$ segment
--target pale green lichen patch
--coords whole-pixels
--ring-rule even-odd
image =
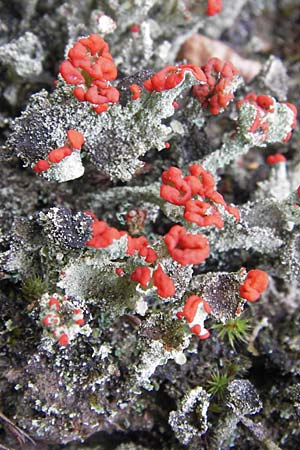
[[[210,395],[201,387],[196,387],[186,394],[179,404],[177,411],[172,411],[169,415],[169,423],[173,430],[177,438],[182,444],[186,445],[190,444],[195,437],[199,437],[206,432],[208,426],[207,423],[207,413]]]

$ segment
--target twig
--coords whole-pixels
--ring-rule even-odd
[[[20,445],[24,445],[26,442],[26,440],[30,442],[31,444],[35,446],[36,444],[34,440],[26,433],[18,427],[9,419],[1,412],[0,413],[0,420],[2,420],[6,425],[11,434],[15,437],[20,444]],[[12,449],[8,449],[5,447],[0,445],[0,450],[14,450]]]

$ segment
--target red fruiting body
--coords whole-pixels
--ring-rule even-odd
[[[86,38],[80,38],[78,42],[90,50],[92,56],[95,56],[97,53],[104,57],[111,59],[111,55],[109,53],[109,49],[108,45],[99,35],[95,34],[91,34]]]
[[[131,91],[132,95],[132,100],[136,100],[137,99],[141,96],[141,92],[142,90],[140,86],[136,84],[133,84],[129,86],[129,90]]]
[[[48,160],[53,163],[58,163],[67,156],[69,156],[72,152],[69,147],[65,146],[63,147],[61,147],[51,150],[48,155]]]
[[[71,129],[67,131],[67,137],[70,144],[73,149],[81,150],[82,146],[84,143],[84,136],[79,131]]]
[[[75,308],[73,312],[73,321],[77,324],[81,326],[84,325],[85,322],[82,309],[78,308]]]
[[[95,248],[104,248],[110,246],[114,240],[118,240],[122,236],[122,232],[120,232],[115,228],[109,227],[107,223],[103,221],[100,221],[92,216],[95,219],[91,226],[92,230],[92,238],[86,242],[87,246]],[[87,211],[85,214],[90,215]]]
[[[167,298],[173,296],[175,293],[175,288],[174,284],[172,280],[163,270],[160,264],[157,268],[154,272],[153,275],[153,283],[154,285],[157,289],[157,294],[163,298]]]
[[[232,205],[226,205],[225,207],[226,211],[230,214],[235,218],[237,222],[240,220],[240,214],[239,209]]]
[[[64,157],[70,156],[72,153],[72,149],[66,146],[64,148]]]
[[[127,235],[128,239],[127,250],[126,254],[133,256],[136,252],[140,252],[142,249],[143,248],[148,246],[148,241],[146,237],[142,236],[135,238],[129,235]]]
[[[269,129],[269,124],[263,119],[267,113],[274,113],[274,101],[271,96],[263,95],[257,95],[254,93],[250,93],[245,96],[243,100],[236,103],[237,108],[241,107],[245,103],[249,103],[256,107],[256,116],[253,122],[248,131],[253,133],[259,130],[263,131],[261,138],[262,141],[266,139],[268,135]]]
[[[230,85],[234,78],[239,73],[232,63],[228,62],[223,63],[219,58],[211,58],[202,68],[203,71],[206,77],[207,83],[200,85],[195,85],[193,88],[193,94],[202,105],[203,108],[208,108],[211,114],[216,115],[220,113],[222,109],[226,108],[229,103],[234,97],[230,90]]]
[[[184,177],[184,179],[189,185],[192,191],[192,195],[198,194],[203,197],[207,196],[213,192],[215,185],[214,179],[212,175],[208,172],[201,166],[196,164],[189,167],[189,171],[191,175]]]
[[[254,93],[249,93],[240,101],[236,104],[237,108],[241,107],[245,103],[249,103],[256,107],[256,116],[251,126],[248,131],[252,133],[258,131],[262,132],[261,141],[267,139],[269,130],[269,125],[265,118],[268,113],[273,113],[275,109],[274,106],[274,100],[272,97],[265,95],[257,95]],[[284,103],[292,110],[293,114],[293,119],[290,125],[291,130],[286,136],[282,142],[287,142],[291,136],[291,131],[296,127],[297,109],[293,104],[288,103]]]
[[[266,160],[267,164],[271,165],[275,165],[282,162],[286,162],[286,160],[285,156],[279,153],[278,153],[271,155],[267,156]]]
[[[35,173],[39,173],[48,170],[50,167],[50,165],[48,161],[46,160],[40,160],[34,165],[33,169]]]
[[[293,121],[291,125],[291,130],[292,130],[296,127],[297,121],[297,109],[294,104],[288,103],[286,102],[285,104],[292,110],[293,114]],[[291,137],[292,133],[290,131],[282,142],[288,142]]]
[[[191,323],[193,321],[197,311],[198,305],[202,303],[205,310],[207,314],[211,314],[211,309],[207,302],[202,298],[199,297],[195,295],[191,295],[193,296],[189,296],[185,303],[184,307],[182,312],[179,312],[176,314],[179,319],[186,318],[187,322]]]
[[[85,101],[85,90],[81,87],[76,87],[73,91],[74,96],[80,101]]]
[[[192,73],[197,80],[206,83],[206,79],[205,75],[201,69],[194,65],[190,65],[185,64],[177,66],[167,66],[155,74],[149,79],[144,82],[144,86],[148,91],[153,92],[153,91],[160,92],[167,90],[172,89],[182,82],[184,75],[186,71],[192,72]]]
[[[120,277],[124,275],[124,272],[122,268],[121,267],[117,267],[115,270],[116,274]]]
[[[132,27],[131,25],[130,31],[133,33],[138,33],[140,31],[140,27],[137,25],[133,25]]]
[[[216,191],[211,191],[213,192],[207,192],[206,195],[207,198],[216,204],[218,204],[224,206],[226,209],[226,203],[223,197],[220,193]]]
[[[48,160],[41,160],[36,163],[33,169],[36,173],[44,171],[50,169],[50,163],[55,164],[59,163],[61,161],[66,157],[70,156],[72,153],[72,149],[73,148],[78,150],[80,150],[84,142],[84,138],[82,134],[76,130],[69,130],[67,131],[68,145],[64,146],[56,148],[52,150],[48,153]],[[69,144],[72,148],[68,147]]]
[[[74,321],[75,323],[81,326],[83,326],[85,322],[84,318],[80,318],[82,319],[78,319]]]
[[[223,7],[223,3],[222,0],[207,0],[207,4],[206,15],[209,16],[213,16],[221,12]]]
[[[197,335],[201,339],[207,339],[210,335],[209,331],[204,328],[202,322],[200,326],[200,324],[196,322],[197,317],[196,317],[198,310],[199,306],[203,306],[204,315],[201,322],[205,319],[205,316],[211,313],[211,309],[208,303],[204,299],[199,297],[195,295],[192,295],[187,298],[183,310],[176,313],[177,318],[181,321],[184,317],[190,326],[191,332]],[[201,320],[201,316],[198,320]]]
[[[120,234],[118,230],[112,227],[107,227],[107,228],[103,233],[93,236],[92,240],[87,241],[85,245],[96,248],[105,248],[109,246],[113,243],[114,240],[118,240],[120,238]]]
[[[59,69],[60,73],[64,79],[67,83],[68,84],[74,85],[83,84],[85,83],[85,79],[82,75],[80,71],[74,67],[70,61],[63,61],[60,65]]]
[[[274,112],[274,108],[272,108],[274,105],[274,100],[270,96],[261,94],[263,95],[257,95],[256,101],[259,106],[265,110],[270,112]]]
[[[189,200],[185,205],[184,215],[183,215],[185,219],[196,224],[201,227],[209,226],[213,225],[220,229],[224,227],[224,222],[220,214],[216,209],[217,208],[212,207],[209,203],[198,200]]]
[[[146,262],[151,264],[157,260],[157,253],[152,248],[144,246],[139,251],[139,255],[142,257],[144,257]]]
[[[59,310],[60,308],[60,302],[57,298],[54,297],[50,298],[50,299],[48,304],[50,309]]]
[[[256,301],[260,296],[263,291],[267,288],[268,284],[268,277],[267,273],[261,270],[255,269],[249,271],[246,279],[240,287],[240,296],[249,301],[252,302]]]
[[[212,206],[210,202],[222,206],[238,221],[240,217],[238,209],[232,205],[227,205],[222,195],[214,190],[215,184],[213,176],[197,163],[189,167],[190,175],[183,177],[180,169],[176,167],[172,167],[162,173],[162,179],[163,183],[160,189],[160,196],[171,203],[177,205],[185,205],[184,218],[189,221],[198,224],[198,226],[207,226],[214,225],[221,229],[225,224],[218,210]],[[202,199],[190,199],[197,195]]]
[[[171,144],[168,142],[165,143],[165,148],[168,149],[170,148]]]
[[[69,337],[67,333],[62,333],[58,339],[58,343],[62,346],[68,346],[69,342]]]
[[[108,107],[108,104],[104,104],[93,108],[94,111],[98,114],[102,113],[107,111]]]
[[[106,111],[109,103],[116,103],[119,99],[119,91],[107,83],[117,78],[117,69],[109,52],[109,46],[98,34],[92,34],[85,38],[79,39],[73,46],[68,53],[68,60],[63,61],[60,66],[60,72],[66,83],[76,86],[73,92],[75,97],[80,101],[87,101],[98,106],[93,109],[97,114]],[[83,143],[79,148],[73,147],[74,148],[80,149]],[[75,144],[79,146],[80,142]]]
[[[106,83],[95,81],[87,91],[85,95],[85,100],[91,103],[98,105],[104,105],[108,103],[116,103],[119,99],[119,91],[115,88],[106,84]]]
[[[49,328],[58,326],[60,323],[60,318],[57,313],[51,312],[50,311],[42,320],[42,324],[47,327],[49,327]]]
[[[163,172],[162,177],[163,184],[161,185],[160,192],[160,196],[171,203],[177,205],[183,205],[191,198],[192,192],[190,187],[188,183],[182,177],[181,170],[175,167],[170,167],[169,169]]]
[[[131,280],[137,282],[142,286],[146,288],[151,278],[151,272],[148,266],[142,266],[136,268],[131,275]]]
[[[209,245],[207,238],[200,234],[194,234],[186,233],[185,228],[179,225],[174,225],[165,236],[164,239],[166,245],[169,253],[173,259],[181,264],[181,265],[198,264],[202,263],[209,255],[210,250]]]
[[[285,103],[292,111],[294,116],[294,120],[291,126],[292,129],[296,127],[297,119],[297,108],[292,104],[287,102]]]

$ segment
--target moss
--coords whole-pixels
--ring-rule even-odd
[[[40,298],[47,290],[47,286],[45,281],[43,280],[38,276],[35,275],[31,277],[26,279],[23,284],[21,290],[21,292],[23,296],[27,301],[31,302]]]
[[[208,393],[213,395],[214,396],[219,400],[223,399],[228,385],[230,380],[229,376],[225,373],[220,372],[218,371],[214,371],[216,372],[212,373],[211,378],[207,380],[208,392]]]
[[[251,329],[250,323],[247,319],[243,319],[240,317],[236,317],[238,318],[228,320],[225,324],[222,323],[213,325],[213,328],[218,331],[218,336],[223,340],[227,340],[233,349],[237,343],[242,342],[248,342],[248,336]]]
[[[181,345],[184,338],[186,334],[186,328],[180,321],[176,320],[171,320],[173,321],[167,321],[164,325],[162,329],[162,340],[165,345],[172,348],[176,348],[180,345]]]

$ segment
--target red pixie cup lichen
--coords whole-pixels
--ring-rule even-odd
[[[124,276],[124,271],[122,267],[117,267],[115,270],[116,275],[120,277]]]
[[[47,170],[55,164],[59,163],[65,158],[72,155],[72,150],[80,150],[84,142],[83,134],[76,130],[72,129],[67,131],[67,139],[64,146],[59,147],[51,150],[47,156],[47,160],[40,160],[33,166],[33,170],[37,173],[43,172]]]
[[[209,244],[207,238],[200,234],[191,234],[186,232],[185,228],[179,225],[174,225],[165,236],[164,239],[167,249],[171,257],[182,265],[197,264],[201,264],[204,260],[208,258],[210,251]]]
[[[266,160],[267,164],[271,165],[275,165],[282,162],[286,162],[286,159],[284,155],[279,153],[275,153],[277,154],[274,154],[267,156]]]
[[[226,205],[225,207],[226,211],[234,217],[237,222],[239,222],[240,218],[240,212],[237,207],[236,207],[232,205]]]
[[[185,318],[189,326],[192,333],[196,335],[201,339],[206,339],[210,336],[210,332],[204,328],[204,322],[207,316],[211,313],[211,309],[208,303],[204,299],[199,297],[196,295],[192,295],[187,298],[183,310],[176,313],[177,319],[181,320]]]
[[[258,132],[257,136],[261,135],[260,140],[262,142],[267,139],[270,131],[270,125],[268,119],[269,114],[271,115],[275,112],[276,106],[276,101],[271,97],[267,95],[257,95],[254,93],[249,93],[240,101],[236,104],[237,108],[241,108],[243,104],[248,103],[252,105],[256,109],[256,114],[247,132],[253,133]],[[291,138],[292,132],[296,126],[297,118],[297,108],[293,104],[282,102],[278,102],[287,106],[293,113],[289,123],[290,131],[286,135],[281,141],[285,143]]]
[[[93,104],[97,105],[101,105],[109,103],[116,103],[119,99],[119,92],[116,88],[112,87],[101,81],[95,81],[87,91],[85,95],[85,100]]]
[[[49,300],[49,301],[48,305],[50,309],[58,311],[60,308],[60,302],[57,298],[53,297],[52,296]]]
[[[107,43],[100,35],[94,33],[85,38],[83,38],[79,39],[79,43],[88,48],[92,56],[96,55],[97,53],[104,57],[111,58],[111,56],[109,52],[109,47]]]
[[[75,308],[73,312],[73,314],[72,318],[75,324],[76,323],[78,325],[83,326],[85,322],[83,312],[81,308]]]
[[[136,99],[140,98],[142,89],[141,88],[140,86],[136,84],[133,84],[129,86],[129,89],[132,94],[132,100],[138,100]]]
[[[268,277],[267,273],[263,271],[258,269],[254,269],[249,271],[246,279],[240,287],[240,296],[250,302],[254,302],[259,298],[262,292],[264,292],[268,285]]]
[[[62,147],[61,147],[51,150],[48,155],[48,160],[53,163],[58,163],[67,156],[70,156],[72,152],[72,151],[69,147],[65,146],[64,146]]]
[[[134,252],[140,252],[143,248],[148,246],[148,241],[146,237],[142,236],[136,238],[131,236],[128,233],[127,235],[128,240],[127,247],[127,254],[132,256],[136,253]]]
[[[154,272],[153,275],[153,283],[154,285],[157,289],[157,294],[163,298],[167,298],[173,296],[175,293],[175,288],[174,284],[172,280],[163,270],[160,264],[157,268]]]
[[[115,80],[117,76],[117,69],[109,52],[109,46],[98,34],[92,34],[87,37],[79,39],[68,52],[68,59],[62,62],[60,66],[60,73],[66,83],[75,86],[73,93],[76,98],[80,101],[87,101],[96,106],[93,108],[96,113],[100,113],[106,111],[109,103],[115,103],[119,101],[119,91],[115,88],[109,85],[109,81]]]
[[[274,112],[274,107],[273,109],[274,104],[274,100],[270,96],[263,94],[259,95],[257,95],[256,101],[259,106],[265,110],[270,112]]]
[[[140,31],[140,27],[137,25],[132,25],[130,29],[131,32],[134,33],[138,33]]]
[[[49,169],[50,167],[50,165],[48,161],[46,160],[40,160],[34,165],[33,169],[35,173],[38,173],[43,172]]]
[[[295,128],[297,124],[297,114],[298,114],[296,106],[290,103],[286,102],[285,104],[292,110],[293,114],[293,120],[291,124],[291,131],[287,133],[287,134],[284,140],[283,139],[284,144],[286,142],[288,142],[292,135],[292,132]]]
[[[63,333],[59,336],[58,341],[59,345],[64,347],[69,345],[70,339],[69,340],[69,335],[67,333]]]
[[[231,62],[222,62],[219,58],[211,58],[202,68],[203,71],[207,79],[207,84],[197,85],[193,86],[193,94],[201,104],[203,108],[208,108],[211,114],[216,115],[220,113],[229,103],[234,97],[231,91],[230,86],[235,77],[238,75],[238,71]]]
[[[179,319],[182,319],[184,316],[189,323],[190,323],[194,320],[197,310],[199,303],[203,303],[205,311],[209,314],[211,313],[211,309],[207,302],[202,298],[199,297],[195,295],[191,295],[193,296],[189,296],[185,303],[183,310],[184,311],[178,312],[176,314]]]
[[[82,146],[84,143],[84,136],[79,131],[72,129],[67,131],[67,137],[69,141],[72,148],[77,150],[81,150]]]
[[[221,229],[224,225],[223,219],[217,208],[211,205],[212,204],[224,206],[222,207],[239,222],[240,216],[238,209],[232,205],[227,205],[222,195],[215,190],[215,183],[213,175],[198,164],[194,164],[189,167],[190,175],[183,177],[180,169],[173,166],[162,173],[162,184],[160,190],[160,196],[171,203],[180,206],[185,206],[184,214],[184,218],[188,221],[195,223],[200,227],[214,225]]]
[[[151,92],[162,92],[166,90],[172,89],[181,83],[184,78],[185,71],[191,72],[196,79],[197,80],[203,83],[206,83],[206,77],[201,68],[194,65],[183,64],[178,66],[167,66],[155,74],[149,79],[144,82],[145,89]]]
[[[221,12],[223,7],[223,3],[222,0],[208,0],[207,3],[206,15],[209,16],[213,16]]]
[[[162,173],[162,183],[160,190],[160,196],[164,199],[175,205],[183,205],[191,198],[192,192],[191,188],[187,181],[182,178],[182,174],[181,170],[176,167],[171,167]]]
[[[60,325],[60,318],[58,314],[53,312],[50,312],[42,319],[42,323],[45,327],[52,328],[57,326]]]
[[[185,205],[184,215],[183,215],[186,220],[190,222],[195,223],[201,227],[211,226],[213,225],[220,229],[224,227],[224,222],[220,214],[217,209],[213,207],[208,203],[203,201],[197,200],[189,200]]]
[[[151,278],[151,271],[149,267],[145,266],[140,266],[142,267],[138,267],[132,272],[131,276],[131,280],[137,282],[142,286],[146,288]]]
[[[152,248],[147,246],[143,246],[139,251],[139,254],[140,256],[145,258],[145,261],[151,264],[157,260],[157,253]]]
[[[215,182],[214,177],[199,164],[194,164],[189,167],[189,171],[191,175],[184,178],[190,186],[192,190],[193,195],[197,193],[202,196],[206,196],[214,190],[215,186]]]
[[[86,211],[85,214],[91,216],[94,220],[91,226],[92,233],[92,237],[85,244],[86,246],[96,248],[105,248],[111,245],[114,240],[119,240],[123,233],[113,227],[109,227],[105,221],[100,221],[90,212]]]
[[[59,71],[62,76],[67,83],[68,84],[74,85],[83,84],[85,83],[85,79],[81,72],[72,65],[70,61],[63,61],[60,65]]]
[[[256,108],[256,115],[248,131],[249,132],[254,133],[261,130],[262,134],[261,140],[265,140],[268,136],[269,130],[269,125],[265,118],[266,114],[275,112],[273,107],[274,103],[273,98],[267,95],[261,94],[263,95],[257,95],[252,92],[245,96],[243,100],[237,102],[236,106],[239,108],[245,103],[249,103]]]

